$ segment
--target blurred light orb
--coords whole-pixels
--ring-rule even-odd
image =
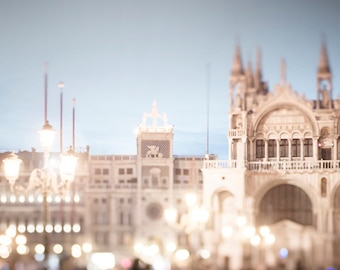
[[[185,261],[189,259],[190,255],[189,251],[186,249],[177,249],[175,253],[175,259],[177,262],[181,262]]]
[[[71,251],[72,257],[77,258],[81,257],[82,253],[82,250],[80,245],[78,244],[74,244],[73,246],[72,244]]]
[[[45,252],[45,248],[44,245],[40,244],[37,244],[35,247],[35,252],[38,254],[43,254]]]
[[[280,257],[283,258],[287,258],[289,253],[287,248],[281,248],[279,252]]]
[[[83,252],[88,253],[90,253],[92,250],[92,244],[90,243],[84,243],[82,246],[82,248]]]
[[[63,246],[60,244],[55,244],[53,247],[53,252],[57,254],[61,254],[63,251]]]

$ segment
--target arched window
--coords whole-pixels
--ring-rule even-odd
[[[288,157],[289,148],[288,145],[288,140],[286,139],[281,139],[280,142],[280,157]]]
[[[291,152],[292,157],[300,157],[301,155],[301,150],[300,152],[301,146],[301,144],[300,139],[293,139],[292,142],[291,148],[292,154]]]
[[[268,157],[271,158],[275,158],[276,156],[276,150],[277,148],[276,141],[275,139],[272,139],[268,140]]]
[[[265,144],[264,140],[256,140],[256,158],[264,158],[265,156]]]
[[[304,140],[304,157],[312,157],[313,155],[313,142],[311,138],[307,138],[305,139]]]

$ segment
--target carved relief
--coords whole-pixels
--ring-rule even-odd
[[[163,154],[158,151],[160,150],[159,146],[153,145],[149,146],[148,144],[147,146],[149,149],[146,154],[146,157],[149,158],[159,158],[163,157]]]
[[[144,140],[142,141],[141,150],[141,156],[145,158],[169,158],[170,156],[170,141],[168,140]]]

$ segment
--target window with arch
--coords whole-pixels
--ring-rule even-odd
[[[300,139],[292,139],[291,149],[291,153],[292,157],[300,157],[301,155],[301,144]]]
[[[273,158],[276,157],[276,148],[277,150],[276,140],[274,139],[269,139],[268,142],[268,156],[269,158]]]
[[[281,139],[280,142],[280,157],[288,157],[289,147],[288,140],[286,139]]]
[[[150,171],[151,183],[152,187],[159,187],[161,183],[160,182],[161,170],[158,168],[152,168]]]
[[[313,140],[311,138],[307,138],[305,139],[304,140],[304,157],[312,157],[313,155]]]
[[[262,140],[256,140],[256,158],[264,158],[265,156],[265,144],[264,140],[260,139]]]

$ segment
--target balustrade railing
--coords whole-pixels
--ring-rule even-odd
[[[204,169],[211,169],[215,168],[222,169],[229,169],[244,168],[251,171],[259,171],[282,170],[286,170],[301,171],[305,170],[326,169],[340,169],[340,160],[318,160],[316,161],[312,160],[290,161],[256,161],[246,162],[234,160],[205,160],[203,166]]]

